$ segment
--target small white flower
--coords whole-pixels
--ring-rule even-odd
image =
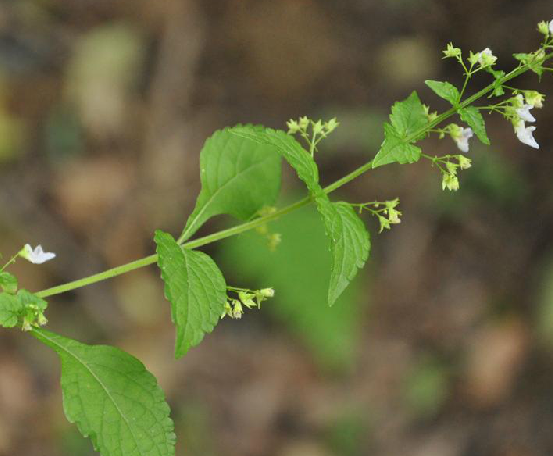
[[[497,60],[497,57],[493,55],[492,51],[488,48],[485,48],[484,50],[477,54],[478,58],[477,59],[478,63],[483,67],[490,66],[494,65]]]
[[[526,122],[535,122],[535,118],[533,116],[530,112],[530,109],[532,109],[532,106],[528,105],[524,105],[522,108],[518,108],[516,111],[519,118]]]
[[[537,128],[533,127],[526,127],[525,122],[521,120],[515,126],[515,132],[519,140],[524,144],[528,145],[533,148],[539,149],[539,145],[533,136],[533,131]]]
[[[551,35],[553,35],[553,20],[551,20],[549,24],[549,30]]]
[[[518,94],[514,103],[517,108],[516,111],[518,118],[526,122],[535,122],[535,119],[529,110],[533,108],[533,106],[529,104],[525,104],[522,94]]]
[[[469,149],[468,140],[469,138],[473,137],[473,132],[471,128],[460,127],[458,132],[456,135],[452,135],[452,137],[456,143],[458,147],[462,152],[467,153]]]
[[[23,258],[35,264],[40,264],[55,258],[56,254],[49,252],[44,252],[41,245],[39,245],[34,249],[28,244],[26,244],[20,254]]]

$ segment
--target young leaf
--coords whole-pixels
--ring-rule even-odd
[[[370,251],[370,240],[369,235],[362,221],[348,203],[332,203],[326,198],[317,198],[316,203],[319,211],[323,217],[326,234],[329,239],[332,259],[331,275],[328,293],[328,303],[332,306],[360,269],[364,266]]]
[[[76,424],[82,435],[91,438],[94,448],[104,456],[173,456],[175,452],[175,442],[174,425],[169,416],[170,410],[165,400],[164,395],[155,378],[139,360],[121,350],[114,347],[101,345],[87,345],[41,329],[34,329],[31,334],[58,353],[62,364],[61,380],[64,408],[67,419]]]
[[[480,140],[484,144],[489,145],[490,143],[489,139],[486,133],[485,124],[483,117],[477,108],[473,106],[469,106],[460,110],[459,111],[460,118],[469,125]]]
[[[440,97],[448,101],[453,105],[459,104],[460,94],[457,88],[448,82],[444,82],[432,80],[426,80],[425,83],[430,89]]]
[[[281,159],[274,149],[231,133],[231,129],[227,128],[216,132],[207,140],[202,149],[200,157],[201,179],[202,188],[197,200],[195,208],[188,219],[180,240],[184,241],[194,234],[208,218],[221,214],[227,214],[246,221],[253,216],[263,207],[274,203],[280,190],[281,174]]]
[[[318,169],[312,156],[291,136],[280,130],[254,128],[250,126],[238,126],[230,130],[231,133],[240,137],[248,139],[262,145],[269,145],[275,148],[280,155],[294,168],[298,176],[307,186],[311,194],[318,194],[322,192],[319,182]]]
[[[0,293],[0,326],[7,328],[12,328],[16,326],[19,318],[24,311],[24,306],[20,300],[17,296],[9,293]]]
[[[180,247],[170,234],[157,230],[154,239],[157,245],[158,263],[165,286],[165,296],[171,302],[172,320],[177,328],[177,334],[175,352],[177,358],[182,357],[191,347],[199,344],[203,338],[205,333],[210,333],[215,327],[224,311],[227,295],[224,277],[215,263],[209,256],[201,252]]]
[[[405,139],[409,136],[418,132],[428,124],[428,117],[424,108],[416,92],[412,92],[410,96],[403,101],[394,103],[390,117],[391,123],[400,138]]]
[[[385,139],[379,151],[373,160],[373,168],[395,162],[402,164],[409,163],[413,163],[419,160],[421,155],[421,149],[409,143],[405,143],[403,139],[398,134],[392,125],[387,123],[384,125]]]
[[[5,272],[0,272],[0,286],[3,290],[4,292],[11,293],[16,293],[17,289],[17,281],[16,277],[9,273]]]

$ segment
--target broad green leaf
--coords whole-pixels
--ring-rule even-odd
[[[157,245],[158,261],[162,278],[165,283],[165,295],[171,304],[172,314],[172,319],[177,328],[175,354],[177,358],[183,356],[191,347],[199,344],[203,338],[205,333],[210,333],[215,327],[224,311],[224,307],[227,297],[224,277],[215,263],[209,256],[201,252],[180,247],[170,234],[157,230],[154,239]]]
[[[348,203],[332,203],[326,198],[317,198],[316,203],[319,211],[323,217],[326,233],[329,240],[332,259],[332,264],[328,295],[328,302],[331,307],[358,272],[364,265],[368,257],[370,249],[370,238],[364,224]]]
[[[410,96],[403,101],[394,103],[392,107],[392,112],[390,116],[390,120],[398,136],[405,140],[409,136],[419,132],[428,124],[428,116],[416,92],[412,92]],[[410,138],[414,140],[418,138]]]
[[[21,301],[17,296],[9,293],[0,293],[0,326],[7,328],[11,328],[15,327],[18,323],[19,317],[23,314],[24,310],[24,306]]]
[[[419,160],[421,155],[421,149],[418,147],[406,142],[399,136],[393,126],[387,123],[384,125],[385,139],[379,151],[376,155],[373,161],[373,168],[374,168],[395,162],[402,164],[415,162]]]
[[[425,83],[430,89],[440,97],[455,105],[459,102],[460,94],[457,88],[448,82],[444,82],[432,80],[426,80]]]
[[[83,436],[91,438],[94,448],[104,456],[173,456],[175,452],[175,442],[174,425],[169,416],[170,410],[165,400],[164,395],[155,378],[138,359],[123,351],[114,347],[102,345],[86,345],[45,330],[36,329],[31,332],[36,338],[57,352],[61,360],[61,384],[63,395],[64,410],[67,418],[71,423],[76,423]]]
[[[459,111],[460,118],[469,125],[480,140],[484,144],[489,145],[490,143],[489,139],[486,133],[485,124],[483,117],[477,108],[473,106],[469,106],[460,110]]]
[[[239,137],[248,139],[262,145],[274,147],[278,152],[295,170],[298,176],[307,186],[311,194],[319,194],[322,190],[319,183],[318,169],[315,162],[310,154],[290,135],[281,130],[265,129],[256,128],[249,126],[239,126],[231,129],[230,132]]]
[[[17,290],[17,285],[18,283],[16,277],[9,273],[5,272],[0,272],[0,286],[3,290],[4,292],[11,293],[15,293]]]
[[[197,199],[195,208],[188,219],[183,233],[180,240],[184,241],[194,234],[206,220],[216,215],[227,214],[242,220],[249,219],[265,206],[274,204],[280,190],[281,174],[281,158],[274,148],[234,134],[228,128],[216,132],[207,140],[202,149],[200,159],[201,179],[202,189]],[[250,127],[255,130],[260,127]]]

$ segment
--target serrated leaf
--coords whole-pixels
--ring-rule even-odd
[[[313,158],[292,136],[287,134],[283,130],[263,129],[256,128],[249,126],[239,126],[231,129],[230,132],[235,135],[255,142],[261,144],[274,147],[277,151],[295,170],[298,176],[307,186],[311,194],[319,194],[322,190],[319,184],[318,168]]]
[[[460,94],[457,88],[453,85],[447,82],[444,82],[432,80],[426,80],[425,83],[430,89],[440,97],[448,101],[453,105],[458,104],[460,99]]]
[[[242,220],[249,219],[265,206],[274,204],[280,190],[281,174],[281,160],[279,154],[271,147],[231,133],[231,129],[227,128],[216,132],[207,140],[202,149],[200,157],[201,180],[202,188],[197,200],[195,208],[188,219],[180,240],[184,241],[194,234],[206,220],[216,215],[227,214]]]
[[[392,112],[390,116],[390,120],[398,136],[403,139],[418,132],[428,124],[428,117],[424,108],[416,92],[414,90],[408,98],[400,102],[396,102],[392,107]]]
[[[485,124],[483,117],[477,108],[473,106],[469,106],[469,107],[461,109],[459,111],[460,118],[469,125],[480,140],[484,144],[489,145],[490,143],[489,139],[486,133]]]
[[[165,295],[171,304],[172,314],[172,320],[177,328],[177,334],[175,348],[175,354],[177,358],[183,356],[191,347],[199,344],[206,333],[210,333],[215,327],[224,311],[227,295],[224,277],[215,263],[208,255],[198,251],[181,248],[170,234],[157,230],[154,239],[157,245],[158,263],[165,286]]]
[[[379,151],[373,160],[373,168],[396,162],[402,164],[409,163],[413,163],[419,160],[421,155],[421,149],[418,147],[404,141],[397,133],[392,125],[387,123],[384,125],[385,139]]]
[[[17,287],[18,283],[16,277],[9,273],[5,272],[0,272],[0,286],[3,290],[5,292],[10,293],[14,293],[17,291]]]
[[[36,329],[31,332],[36,338],[57,352],[61,361],[61,381],[64,409],[67,419],[76,425],[83,436],[91,438],[94,448],[104,456],[173,456],[175,452],[175,442],[174,425],[169,416],[170,410],[165,400],[164,395],[155,378],[138,359],[117,348],[103,345],[87,345],[42,329]]]
[[[369,235],[362,221],[348,203],[333,203],[324,198],[316,198],[317,208],[323,217],[326,234],[329,239],[332,262],[331,274],[328,293],[328,302],[331,307],[360,269],[364,266],[370,251],[370,240]]]
[[[16,326],[19,318],[24,311],[24,307],[20,300],[17,296],[9,293],[0,293],[0,326],[7,328],[12,328]]]

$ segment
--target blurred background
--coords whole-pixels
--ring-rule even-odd
[[[151,267],[49,299],[50,329],[87,343],[109,343],[125,349],[142,360],[158,378],[172,407],[178,439],[178,456],[544,456],[553,454],[553,128],[553,80],[547,74],[540,86],[535,75],[528,74],[516,81],[517,88],[538,89],[548,96],[543,110],[536,112],[539,152],[521,144],[502,117],[487,117],[490,148],[471,140],[472,169],[462,172],[459,193],[442,192],[440,174],[427,163],[381,168],[340,189],[332,198],[356,202],[401,198],[402,224],[379,236],[377,221],[366,219],[374,240],[371,258],[340,302],[330,309],[325,305],[329,266],[326,240],[318,217],[310,207],[292,214],[268,227],[283,238],[275,253],[260,234],[250,233],[204,248],[217,260],[230,284],[250,288],[275,287],[277,297],[238,321],[226,319],[182,360],[173,360],[174,331],[157,269]],[[533,51],[538,45],[537,21],[553,19],[551,1],[355,0],[344,1],[172,0],[4,0],[0,2],[0,253],[9,258],[26,242],[58,253],[56,260],[40,267],[19,261],[12,269],[25,289],[38,290],[116,266],[154,252],[153,232],[157,227],[178,235],[199,191],[199,151],[213,130],[241,122],[254,122],[281,129],[289,117],[338,118],[341,125],[322,146],[317,159],[326,185],[371,159],[383,139],[382,127],[392,103],[417,90],[423,102],[440,111],[447,107],[422,84],[425,79],[447,79],[460,86],[461,70],[452,60],[441,60],[441,51],[450,40],[467,53],[490,47],[499,58],[498,68],[509,70],[514,64],[511,53]],[[90,444],[63,417],[57,356],[31,338],[16,331],[0,331],[0,455],[50,456],[95,455]],[[306,194],[292,171],[285,166],[281,206]],[[427,154],[458,153],[452,140],[426,140],[422,147]],[[229,226],[234,221],[221,217],[209,222],[199,235]],[[479,74],[469,91],[475,91],[489,81]]]

